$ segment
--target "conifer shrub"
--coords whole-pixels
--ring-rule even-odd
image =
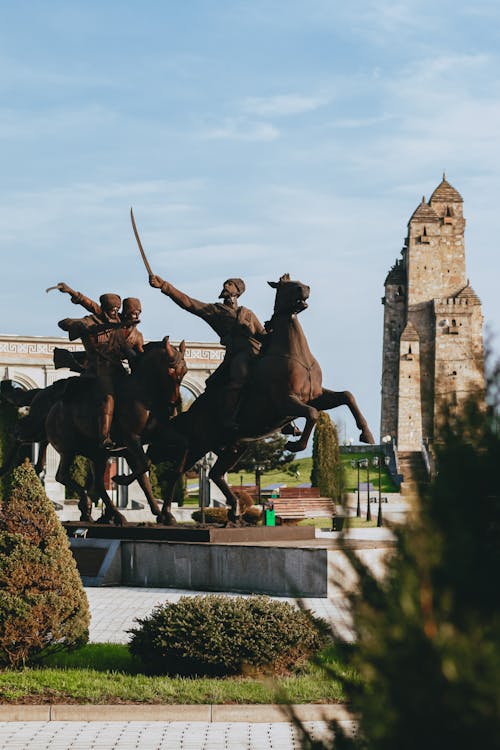
[[[312,457],[311,486],[319,488],[322,496],[337,500],[341,497],[343,486],[343,468],[340,456],[337,430],[329,415],[325,412],[320,412],[314,432]]]
[[[66,534],[31,464],[27,461],[13,471],[11,484],[0,509],[0,664],[18,667],[34,661],[55,650],[80,646],[87,641],[90,616],[86,595],[71,552]]]
[[[286,673],[302,663],[326,642],[327,623],[288,603],[276,601],[266,596],[236,597],[215,595],[182,596],[177,603],[168,603],[156,607],[148,618],[138,620],[139,627],[130,630],[132,636],[129,646],[132,654],[138,656],[151,671],[168,674],[224,676],[256,672]]]

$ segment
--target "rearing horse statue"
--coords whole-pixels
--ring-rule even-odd
[[[238,516],[238,502],[224,478],[224,474],[234,466],[246,449],[246,444],[274,433],[295,418],[304,417],[306,421],[300,440],[288,442],[287,449],[296,452],[306,448],[310,435],[318,419],[319,411],[346,405],[350,410],[360,431],[360,441],[374,444],[373,436],[352,394],[347,391],[333,391],[323,388],[321,368],[312,354],[297,316],[306,308],[310,287],[285,275],[277,282],[268,282],[276,291],[274,311],[269,326],[270,330],[251,372],[248,384],[244,390],[237,418],[238,431],[229,436],[224,428],[225,416],[222,412],[223,386],[208,388],[192,405],[189,410],[173,418],[161,442],[150,445],[150,454],[157,460],[176,457],[177,463],[158,522],[168,523],[172,521],[170,506],[174,484],[179,474],[211,450],[219,457],[210,472],[210,477],[223,493],[230,507],[228,518],[234,522]]]

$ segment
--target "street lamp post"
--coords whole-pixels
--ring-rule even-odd
[[[255,475],[257,491],[257,498],[258,504],[262,504],[262,510],[264,511],[264,506],[262,503],[261,490],[261,476],[265,468],[264,466],[258,465],[255,469]]]
[[[357,468],[357,503],[356,516],[361,517],[360,491],[360,470],[361,460],[351,460],[351,464],[352,468]]]
[[[381,496],[381,458],[378,456],[373,458],[373,463],[375,467],[378,467],[378,508],[377,523],[377,527],[382,527],[382,519]]]
[[[366,521],[369,522],[372,520],[371,514],[370,499],[370,463],[369,459],[365,459],[367,471],[367,508]]]

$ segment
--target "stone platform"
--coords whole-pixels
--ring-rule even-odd
[[[326,548],[314,545],[314,527],[262,527],[216,528],[164,527],[158,525],[113,527],[79,523],[64,523],[72,550],[85,586],[124,586],[154,587],[242,593],[260,593],[278,596],[311,597],[326,597],[328,593],[328,557]]]
[[[267,527],[263,526],[219,527],[214,526],[198,527],[191,525],[164,526],[156,523],[146,524],[129,524],[122,526],[115,526],[71,521],[62,524],[70,538],[75,536],[83,536],[87,539],[115,539],[122,540],[215,543],[225,543],[293,541],[315,538],[314,526],[289,526]]]

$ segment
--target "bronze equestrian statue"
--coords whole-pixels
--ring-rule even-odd
[[[111,434],[118,444],[125,446],[123,454],[132,470],[137,474],[137,478],[150,506],[153,515],[159,515],[160,510],[152,492],[147,471],[150,463],[144,453],[142,444],[158,438],[163,426],[175,412],[180,396],[180,384],[187,370],[184,358],[185,342],[181,343],[177,350],[166,337],[162,342],[149,342],[135,360],[132,374],[119,380],[115,391],[116,399],[116,412]],[[106,510],[99,522],[122,525],[126,522],[124,517],[115,507],[106,491],[103,480],[108,454],[96,439],[95,425],[99,410],[91,379],[81,378],[70,378],[65,392],[51,408],[45,421],[46,437],[60,455],[60,462],[56,475],[57,480],[79,496],[79,507],[82,521],[91,521],[91,503],[85,488],[76,485],[68,472],[75,455],[83,455],[91,461],[95,485],[95,492],[103,501]]]
[[[91,521],[92,495],[100,497],[105,505],[105,511],[99,522],[121,524],[125,523],[125,518],[115,507],[105,489],[103,479],[109,453],[100,446],[96,437],[95,428],[99,407],[90,378],[71,378],[59,380],[47,388],[24,391],[12,387],[11,381],[2,381],[0,385],[1,395],[16,406],[29,406],[29,414],[15,425],[15,443],[0,469],[0,476],[12,469],[19,447],[24,444],[41,443],[36,469],[39,474],[42,470],[46,447],[49,440],[61,456],[56,478],[71,492],[79,497],[80,521]],[[187,370],[184,358],[185,341],[176,349],[165,336],[164,341],[148,343],[135,361],[133,374],[121,380],[117,393],[116,414],[112,429],[115,440],[124,446],[122,453],[132,469],[138,472],[138,481],[154,515],[159,515],[160,510],[152,492],[147,472],[149,461],[144,454],[142,443],[159,437],[163,427],[175,413],[180,397],[180,384]],[[93,488],[80,486],[72,479],[69,469],[75,455],[83,455],[89,459],[93,477]]]
[[[86,366],[83,374],[94,379],[97,385],[96,396],[100,404],[100,411],[98,417],[100,444],[106,448],[114,448],[110,435],[114,411],[117,385],[127,375],[121,362],[126,359],[131,360],[143,347],[143,337],[136,329],[138,319],[134,322],[135,312],[127,309],[127,324],[125,328],[119,314],[121,300],[118,295],[110,293],[101,295],[99,304],[79,292],[76,292],[62,281],[56,286],[62,292],[70,294],[72,303],[81,305],[92,314],[81,318],[67,318],[58,322],[59,327],[68,332],[71,341],[81,337],[86,354]],[[140,300],[133,300],[135,307],[140,310]]]
[[[171,475],[168,492],[158,522],[170,522],[170,506],[174,484],[180,473],[193,464],[210,450],[219,456],[210,473],[210,477],[223,493],[230,508],[228,516],[232,522],[238,519],[238,501],[223,476],[233,467],[244,452],[247,443],[272,434],[295,418],[304,417],[306,421],[302,436],[298,441],[288,441],[287,449],[296,452],[305,449],[320,411],[345,405],[349,408],[361,433],[359,438],[362,442],[374,444],[374,440],[366,421],[350,391],[333,391],[323,388],[320,366],[310,351],[305,335],[297,317],[307,306],[310,289],[299,281],[292,281],[286,273],[278,282],[268,282],[276,291],[275,303],[264,350],[253,361],[250,375],[243,390],[238,415],[238,427],[235,433],[229,436],[225,427],[227,420],[224,385],[207,389],[192,405],[188,411],[178,415],[171,420],[168,434],[164,433],[160,442],[152,442],[149,452],[154,461],[175,458],[176,468]],[[119,483],[130,483],[135,476],[114,478]]]
[[[218,384],[224,383],[224,401],[222,409],[225,429],[231,432],[237,431],[236,417],[242,390],[247,380],[252,363],[259,353],[266,331],[253,311],[238,304],[238,299],[245,291],[244,281],[239,278],[230,278],[225,281],[219,298],[223,302],[209,303],[201,302],[180,291],[157,275],[150,275],[149,282],[152,287],[158,288],[181,308],[201,318],[216,332],[226,349],[223,362],[207,380],[206,387],[211,388]]]

